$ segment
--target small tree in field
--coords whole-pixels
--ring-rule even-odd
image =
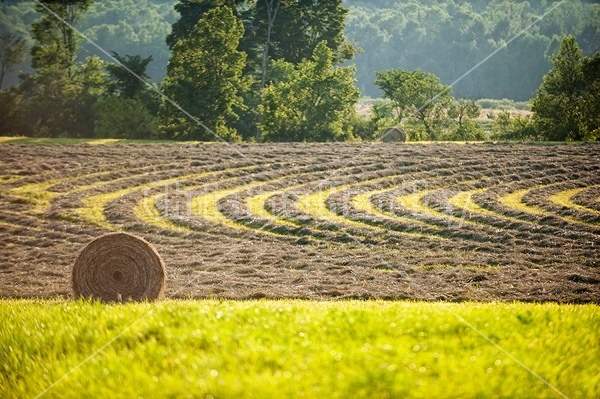
[[[454,100],[451,93],[451,88],[442,84],[436,75],[419,71],[410,72],[400,69],[395,69],[375,73],[377,77],[375,83],[384,93],[384,98],[389,98],[394,106],[398,124],[407,118],[416,118],[424,127],[429,139],[438,139],[439,135],[435,128],[444,121],[448,109],[452,104]]]
[[[450,138],[452,139],[467,140],[482,140],[485,136],[481,124],[473,120],[479,116],[481,112],[481,108],[474,101],[462,99],[455,102],[448,110],[448,116],[454,120],[458,126],[454,130]]]

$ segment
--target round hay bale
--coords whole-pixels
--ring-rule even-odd
[[[130,234],[118,232],[100,236],[89,243],[81,252],[75,262],[72,275],[73,292],[76,297],[82,297],[110,302],[116,301],[120,302],[128,300],[141,301],[153,301],[163,297],[165,289],[165,268],[163,260],[153,246],[143,239]]]
[[[382,141],[387,143],[390,142],[406,142],[407,136],[404,130],[397,126],[395,126],[385,131],[382,136]]]

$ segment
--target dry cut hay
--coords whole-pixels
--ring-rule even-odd
[[[384,143],[397,142],[406,142],[407,136],[405,131],[401,128],[397,126],[395,126],[385,131],[382,136],[382,140]]]
[[[165,268],[163,260],[153,246],[143,239],[127,233],[120,232],[104,235],[93,240],[83,249],[76,260],[73,270],[72,277],[73,290],[76,297],[82,297],[110,302],[130,300],[139,301],[160,299],[164,296],[165,286]]]

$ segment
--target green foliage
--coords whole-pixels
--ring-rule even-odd
[[[536,24],[529,26],[554,5],[557,1],[456,0],[434,1],[410,0],[399,1],[379,0],[347,0],[343,3],[349,10],[345,33],[351,43],[365,51],[355,56],[358,84],[363,95],[379,97],[381,93],[374,84],[374,72],[396,68],[411,70],[417,69],[438,75],[443,83],[448,84],[455,81],[497,49],[501,49],[497,54],[453,86],[454,95],[463,98],[511,98],[517,100],[528,100],[532,98],[544,75],[551,67],[548,57],[553,51],[553,38],[571,34],[577,37],[586,55],[594,54],[600,42],[600,5],[590,0],[572,0],[565,2]],[[527,27],[527,31],[502,49],[506,43]]]
[[[116,96],[105,96],[96,102],[93,108],[95,119],[94,123],[95,129],[94,128],[95,137],[102,138],[137,139],[144,139],[156,137],[157,133],[157,118],[151,114],[142,102],[136,99]]]
[[[366,140],[378,140],[382,137],[383,133],[391,127],[396,125],[397,121],[394,115],[394,108],[392,103],[388,101],[377,101],[372,103],[371,116],[368,120],[368,123],[361,128],[366,131],[364,131],[356,136]]]
[[[166,43],[173,50],[178,41],[188,38],[193,32],[197,24],[204,16],[208,12],[216,8],[227,6],[232,10],[238,19],[241,19],[239,12],[241,6],[248,2],[245,0],[178,0],[174,6],[175,11],[180,15],[179,19],[173,23],[171,31],[166,38]]]
[[[440,83],[439,78],[432,74],[419,71],[407,71],[399,69],[376,72],[377,79],[375,83],[384,93],[384,97],[392,101],[398,124],[408,118],[416,118],[424,128],[424,132],[429,140],[440,140],[439,127],[445,119],[447,110],[454,103],[450,88]]]
[[[263,93],[263,103],[259,108],[261,115],[260,126],[264,133],[263,139],[269,141],[326,141],[343,140],[351,138],[344,126],[346,122],[354,113],[354,106],[358,101],[359,93],[355,86],[355,69],[351,67],[334,67],[335,56],[324,40],[316,47],[311,59],[301,62],[292,73],[267,87]],[[279,61],[273,64],[277,75],[284,71],[291,71],[292,67],[284,61]]]
[[[325,40],[328,46],[335,54],[338,61],[352,58],[353,53],[349,48],[343,34],[347,11],[342,5],[342,0],[316,1],[275,0],[279,5],[277,17],[272,25],[270,57],[274,59],[282,59],[295,64],[310,58],[318,43]],[[180,19],[173,24],[172,32],[167,38],[167,42],[172,49],[179,40],[188,36],[197,22],[205,13],[214,8],[225,5],[234,10],[235,15],[245,23],[245,34],[240,43],[240,49],[248,54],[248,62],[253,65],[261,65],[262,53],[256,49],[262,49],[265,44],[269,22],[267,1],[231,0],[209,1],[205,0],[179,0],[174,8],[180,15]]]
[[[453,119],[456,125],[448,138],[450,140],[459,140],[463,141],[478,140],[484,140],[486,137],[480,123],[472,120],[473,119],[479,117],[481,112],[481,107],[471,100],[466,100],[462,99],[455,102],[448,110],[448,117]]]
[[[106,81],[107,77],[104,71],[104,63],[97,57],[91,57],[82,65],[77,65],[73,68],[72,77],[68,76],[67,71],[56,69],[45,69],[35,75],[27,77],[21,85],[11,90],[7,97],[11,103],[10,117],[4,128],[4,134],[23,135],[35,135],[41,137],[56,137],[60,136],[79,137],[93,137],[94,125],[93,106],[98,99],[106,94]]]
[[[164,78],[169,57],[169,49],[165,42],[165,37],[171,32],[171,25],[176,19],[176,14],[173,8],[174,0],[104,0],[95,2],[81,22],[81,29],[84,34],[104,49],[109,49],[119,54],[139,54],[143,57],[153,56],[153,62],[149,64],[146,72],[153,82],[161,82]],[[97,51],[91,44],[83,42],[83,47],[87,52],[96,53]]]
[[[45,396],[66,398],[99,397],[123,398],[140,397],[291,398],[305,397],[344,398],[419,398],[556,397],[558,393],[536,376],[540,376],[570,399],[600,397],[600,376],[598,372],[600,313],[596,305],[441,303],[362,301],[317,302],[311,301],[167,301],[156,303],[106,305],[79,301],[6,301],[0,301],[0,359],[0,396],[7,399],[37,396],[56,382]]]
[[[555,141],[572,140],[596,140],[600,135],[600,70],[600,51],[592,57],[584,56],[573,36],[564,38],[557,56],[551,57],[554,65],[544,78],[532,105],[535,120],[539,130],[545,140]]]
[[[272,28],[270,56],[276,60],[282,59],[291,63],[297,64],[306,59],[310,59],[317,46],[324,40],[334,54],[336,62],[347,60],[352,58],[354,54],[352,47],[348,45],[344,35],[345,20],[348,10],[342,6],[342,0],[314,1],[276,0],[282,3],[274,24]],[[265,1],[257,1],[253,17],[256,28],[256,38],[267,38],[268,20],[267,5]]]
[[[123,97],[132,99],[141,97],[143,92],[146,88],[146,83],[139,78],[146,80],[150,78],[146,73],[147,66],[152,60],[152,56],[143,58],[139,55],[129,55],[121,56],[115,52],[112,52],[113,57],[123,65],[111,64],[106,67],[109,73],[112,81],[112,89],[120,93]]]
[[[234,15],[231,8],[224,6],[209,10],[197,24],[191,34],[175,44],[168,67],[167,75],[163,84],[163,93],[196,118],[223,139],[235,139],[239,137],[230,124],[239,117],[235,109],[243,109],[244,105],[240,92],[248,88],[250,82],[242,76],[246,55],[237,49],[244,32],[243,24]],[[168,102],[164,101],[159,109],[159,117],[162,134],[169,138],[212,141],[218,138],[198,124]]]
[[[11,32],[4,32],[0,31],[0,90],[2,89],[5,76],[9,73],[12,72],[17,65],[25,60],[25,56],[27,49],[24,39]]]
[[[65,25],[65,21],[69,26],[76,26],[84,14],[92,4],[92,0],[42,0],[36,4],[35,8],[42,16],[40,20],[32,23],[31,28],[35,44],[31,49],[32,65],[38,72],[48,69],[56,68],[65,70],[71,78],[75,64],[76,54],[82,40],[75,31]],[[57,16],[64,21],[59,20]]]
[[[528,111],[532,108],[528,101],[524,101],[518,102],[513,100],[507,99],[479,99],[474,102],[481,108],[500,110],[521,110]]]
[[[90,57],[83,65],[75,62],[80,40],[72,29],[68,28],[56,18],[54,13],[75,26],[91,4],[91,0],[78,1],[46,1],[36,4],[35,8],[41,15],[40,20],[32,22],[32,30],[35,43],[31,50],[33,65],[38,74],[25,76],[22,84],[14,89],[8,98],[17,108],[10,112],[10,121],[5,128],[7,133],[54,137],[65,135],[76,137],[91,137],[93,133],[93,106],[99,97],[106,93],[106,76],[103,70],[104,66],[99,57]]]
[[[493,121],[492,138],[496,140],[506,140],[533,141],[543,139],[538,133],[534,122],[532,118],[528,116],[522,116],[518,114],[511,116],[510,112],[506,111],[497,114]]]

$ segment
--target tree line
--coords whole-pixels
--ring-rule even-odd
[[[0,83],[30,53],[32,71],[22,75],[20,83],[2,92],[0,132],[11,134],[50,136],[189,139],[198,140],[298,141],[373,140],[389,125],[404,125],[411,140],[472,140],[489,138],[475,119],[481,109],[471,100],[455,100],[451,90],[460,93],[460,86],[449,87],[442,77],[421,68],[387,68],[375,72],[373,84],[386,100],[375,104],[370,119],[359,118],[354,109],[360,95],[356,82],[358,71],[352,59],[368,52],[350,44],[345,35],[349,13],[340,0],[323,1],[307,0],[179,0],[174,7],[175,18],[164,37],[169,54],[165,77],[159,85],[151,82],[150,67],[155,61],[154,55],[111,52],[109,62],[94,55],[85,58],[84,39],[68,26],[81,27],[94,6],[111,10],[110,3],[76,0],[57,1],[45,0],[35,4],[36,18],[31,21],[31,45],[15,29],[8,31],[0,25]],[[534,118],[512,118],[502,114],[495,123],[495,137],[517,139],[597,139],[597,54],[587,57],[575,38],[563,39],[556,38],[558,55],[549,57],[549,64],[554,66],[544,79],[533,102]],[[496,14],[502,3],[510,14],[511,2],[492,1],[488,8],[481,2],[422,2],[402,2],[402,11],[418,12],[415,21],[427,21],[427,27],[451,34],[445,27],[442,8],[454,4],[453,14],[472,12]],[[398,13],[387,22],[379,21],[378,27],[400,29],[406,41],[411,34]],[[554,114],[566,112],[572,104],[579,104],[577,110],[569,113],[568,126],[560,130],[552,119]],[[463,35],[477,35],[499,26],[482,23],[481,27],[471,24],[463,25]],[[374,1],[368,6],[388,10],[400,7],[398,2]],[[567,71],[577,71],[578,81],[564,82]],[[570,102],[557,100],[565,90],[570,90]],[[524,5],[520,13],[524,23],[531,21]],[[422,17],[424,7],[441,18]],[[511,21],[505,31],[508,36],[516,30]],[[356,7],[368,7],[359,2],[346,1]],[[449,60],[449,64],[458,69],[462,64]],[[414,44],[426,49],[425,43],[418,40]],[[163,8],[169,1],[154,1]],[[146,17],[151,22],[156,15],[151,13]],[[403,56],[411,55],[410,50],[404,49]],[[164,34],[166,27],[157,24]],[[143,29],[135,33],[144,37]]]
[[[551,67],[550,56],[556,53],[564,36],[575,36],[584,54],[591,57],[599,48],[600,38],[600,3],[590,0],[575,0],[559,3],[553,0],[531,1],[485,0],[407,0],[403,1],[387,0],[348,0],[344,3],[350,8],[345,34],[351,42],[365,51],[356,54],[354,62],[357,67],[358,86],[363,95],[378,98],[381,92],[373,80],[375,72],[395,68],[410,70],[417,69],[435,74],[446,84],[451,84],[492,53],[500,49],[494,56],[454,85],[453,90],[458,97],[471,99],[486,98],[526,101],[534,97],[543,77]],[[545,15],[554,6],[553,11]]]
[[[462,98],[506,98],[522,101],[531,99],[551,65],[549,56],[557,52],[562,36],[574,35],[585,55],[590,56],[597,50],[600,39],[600,4],[592,0],[570,0],[562,4],[528,29],[524,30],[558,2],[554,0],[531,1],[489,0],[449,0],[445,1],[421,0],[394,1],[384,0],[363,1],[359,0],[343,0],[342,5],[348,10],[345,22],[344,34],[355,47],[361,49],[349,63],[357,66],[357,85],[363,96],[379,97],[382,93],[375,84],[375,72],[395,68],[410,70],[417,69],[435,74],[446,84],[450,84],[496,49],[503,48],[494,57],[464,78],[453,87],[455,95]],[[139,54],[144,57],[153,55],[153,61],[148,65],[147,74],[154,83],[160,84],[164,78],[171,51],[165,40],[180,17],[184,18],[174,7],[181,8],[176,0],[104,0],[95,2],[79,22],[78,28],[102,47],[121,54]],[[39,18],[31,0],[2,0],[0,4],[0,30],[3,24],[30,43],[30,23]],[[79,54],[80,60],[96,53],[96,49],[84,42]],[[245,12],[241,16],[246,29],[250,31],[252,18]],[[9,74],[4,86],[18,82],[16,74]],[[523,34],[502,48],[512,38],[523,30]],[[26,62],[19,68],[32,73]],[[265,8],[264,0],[259,0],[255,5]],[[280,12],[276,20],[287,21]],[[298,56],[310,56],[304,51],[298,51]],[[249,35],[245,35],[245,43],[253,40]],[[289,33],[298,27],[288,26]],[[233,2],[244,7],[243,2]],[[190,14],[192,20],[198,17]]]

